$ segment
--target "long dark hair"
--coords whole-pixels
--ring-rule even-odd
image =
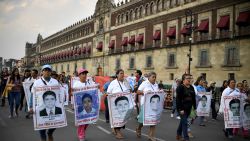
[[[224,87],[224,84],[228,82],[228,80],[224,80],[222,84],[222,87]],[[228,83],[227,85],[229,85]]]
[[[198,86],[200,81],[205,79],[202,77],[204,76],[199,76],[194,84],[196,86]]]
[[[15,71],[18,71],[17,79],[20,80],[20,76],[18,68],[14,68],[11,73],[10,80],[11,82],[12,80],[12,84],[15,80],[16,75],[15,77]]]

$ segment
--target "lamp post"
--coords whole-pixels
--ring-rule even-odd
[[[192,49],[191,50],[192,44],[192,33],[194,29],[193,22],[193,14],[191,10],[189,9],[185,11],[186,21],[185,25],[188,27],[189,43],[189,53],[187,54],[188,60],[188,74],[191,74],[191,63],[192,59],[191,55]],[[188,17],[190,17],[190,21],[188,23]]]

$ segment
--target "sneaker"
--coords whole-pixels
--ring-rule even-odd
[[[231,139],[234,137],[232,135],[228,135],[228,138]]]
[[[190,138],[194,138],[194,137],[191,132],[188,132],[189,139]]]
[[[15,118],[11,115],[9,115],[9,118],[11,119]]]
[[[181,119],[180,116],[177,116],[176,119],[180,120]]]
[[[171,118],[175,117],[173,116],[175,115],[171,113]]]
[[[79,139],[79,141],[85,141],[85,139]]]

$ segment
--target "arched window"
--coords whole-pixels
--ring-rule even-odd
[[[147,4],[146,3],[145,10],[145,15],[148,15],[148,9],[149,5]]]
[[[154,12],[154,4],[153,1],[150,5],[150,13],[148,14],[153,14]]]
[[[128,22],[129,20],[129,13],[127,12],[125,16],[125,22]]]
[[[117,18],[117,22],[119,25],[121,21],[120,20],[120,15],[118,15]]]
[[[141,19],[142,16],[142,11],[143,13],[142,9],[142,5],[139,9],[139,16]]]
[[[162,0],[158,0],[157,3],[157,11],[161,11],[162,7],[162,5],[160,4],[162,4],[161,1]]]
[[[139,18],[138,17],[138,8],[136,8],[135,11],[135,19]]]
[[[131,10],[129,15],[130,19],[131,22],[133,19],[133,10]]]
[[[123,23],[124,15],[123,13],[121,16],[121,23]]]

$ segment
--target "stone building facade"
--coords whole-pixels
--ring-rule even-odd
[[[26,43],[26,49],[25,64],[29,67],[39,67],[44,64],[51,64],[54,70],[60,72],[64,71],[69,74],[73,74],[78,68],[83,67],[88,69],[91,75],[113,75],[117,69],[122,68],[128,76],[137,69],[141,69],[145,73],[154,71],[158,74],[157,79],[170,84],[174,78],[179,77],[188,70],[189,54],[189,48],[191,44],[191,55],[192,59],[190,68],[192,73],[195,78],[202,75],[209,81],[213,80],[220,84],[224,79],[233,78],[240,81],[244,79],[250,81],[250,56],[250,2],[247,0],[156,0],[126,0],[116,4],[111,0],[99,0],[96,4],[95,11],[93,15],[70,26],[44,39],[39,33],[36,44]],[[192,17],[188,15],[187,11],[192,11]]]

